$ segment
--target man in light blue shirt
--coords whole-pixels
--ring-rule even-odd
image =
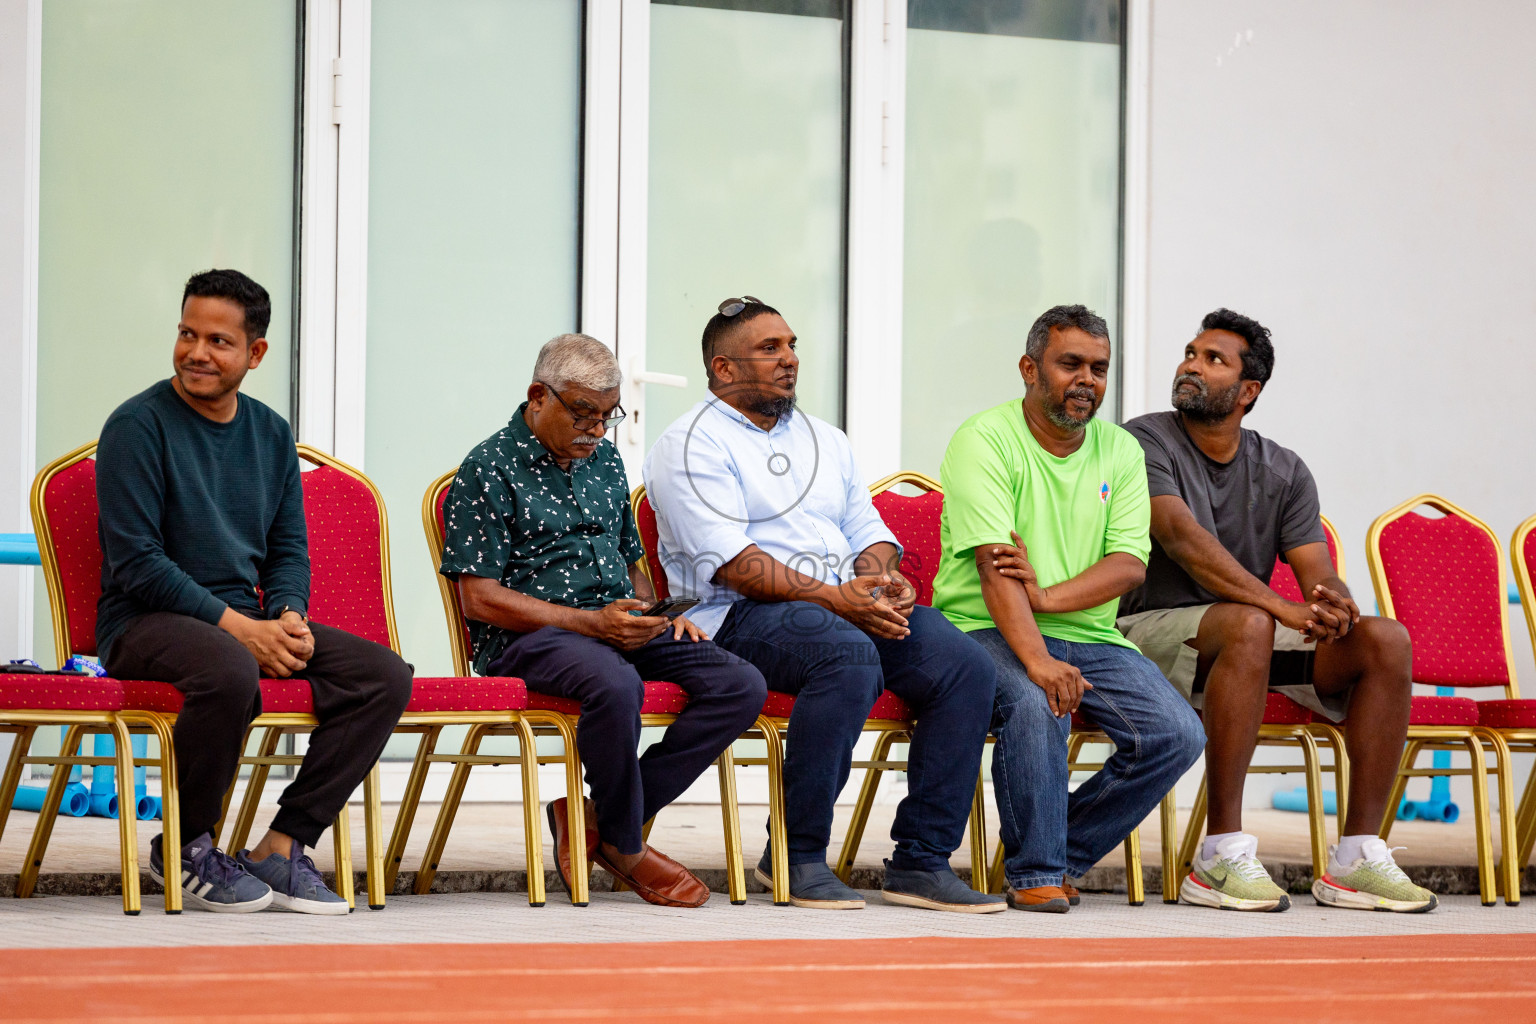
[[[794,905],[822,909],[859,909],[864,899],[837,879],[826,863],[834,801],[848,779],[852,750],[875,699],[886,688],[907,703],[918,721],[908,757],[908,794],[897,810],[883,893],[888,902],[969,913],[1004,910],[1002,899],[974,892],[953,874],[947,861],[961,842],[991,714],[996,672],[986,654],[935,610],[915,604],[916,592],[897,570],[901,550],[877,512],[842,431],[795,408],[796,338],[777,310],[751,297],[726,300],[703,331],[703,354],[712,395],[670,426],[649,453],[642,472],[658,524],[660,561],[674,593],[701,599],[691,617],[720,647],[755,664],[773,689],[794,695],[784,770],[790,894]],[[771,862],[766,850],[755,874],[771,885]]]

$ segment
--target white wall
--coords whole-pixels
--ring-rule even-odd
[[[1325,512],[1343,532],[1350,581],[1363,606],[1373,597],[1364,557],[1364,534],[1375,515],[1420,491],[1440,492],[1490,522],[1505,545],[1517,522],[1536,511],[1536,346],[1529,335],[1536,318],[1536,66],[1528,47],[1536,32],[1536,5],[1512,0],[1477,0],[1455,5],[1420,0],[1153,0],[1151,62],[1151,205],[1147,409],[1166,409],[1174,367],[1204,313],[1222,304],[1254,316],[1273,330],[1277,369],[1248,425],[1301,453],[1316,475]],[[1522,616],[1513,622],[1518,676],[1536,693],[1530,642]],[[1249,784],[1250,801],[1269,787],[1257,776]]]

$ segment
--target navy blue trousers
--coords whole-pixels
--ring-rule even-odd
[[[488,675],[521,677],[531,691],[580,701],[582,709],[577,728],[577,743],[596,810],[599,836],[623,854],[641,853],[643,823],[682,794],[725,749],[755,722],[767,695],[763,675],[749,663],[708,641],[674,640],[670,630],[639,649],[624,652],[596,639],[551,626],[521,636],[487,668]],[[638,756],[645,680],[673,682],[689,693],[689,703],[657,743]]]
[[[934,609],[917,605],[909,620],[910,635],[902,640],[877,639],[819,606],[805,602],[764,603],[744,599],[734,603],[716,638],[719,645],[761,667],[771,689],[798,696],[789,722],[784,772],[789,864],[824,861],[830,837],[834,803],[849,776],[852,751],[873,703],[886,688],[910,705],[918,722],[908,754],[908,795],[899,805],[891,833],[896,846],[891,865],[906,870],[940,870],[963,839],[994,701],[995,667],[987,653]]]

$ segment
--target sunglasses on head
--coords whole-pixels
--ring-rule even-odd
[[[727,317],[732,317],[743,311],[748,304],[767,305],[761,300],[749,294],[738,298],[729,298],[720,303],[717,309],[720,314]]]

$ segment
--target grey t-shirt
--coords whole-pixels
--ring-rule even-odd
[[[1140,416],[1123,425],[1144,448],[1150,496],[1175,495],[1184,500],[1199,524],[1212,533],[1245,569],[1267,584],[1280,554],[1305,544],[1327,542],[1320,521],[1320,506],[1314,479],[1298,455],[1250,430],[1242,429],[1239,451],[1232,461],[1223,465],[1203,454],[1188,435],[1177,412],[1169,411]],[[1206,604],[1218,601],[1171,559],[1154,537],[1144,584],[1121,598],[1121,616],[1150,610]]]

